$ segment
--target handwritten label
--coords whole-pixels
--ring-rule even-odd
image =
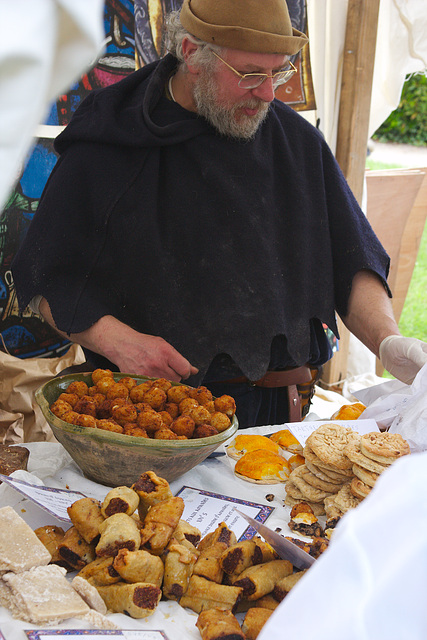
[[[288,428],[301,445],[304,446],[310,434],[324,424],[337,424],[348,427],[362,435],[374,431],[379,431],[377,423],[374,419],[360,419],[358,420],[334,420],[326,421],[286,423],[283,428]]]
[[[43,486],[33,485],[18,479],[0,474],[0,481],[6,483],[46,511],[61,521],[71,522],[66,509],[77,500],[85,496],[81,492],[77,492],[63,489],[59,489]]]
[[[235,512],[236,505],[243,512],[255,519],[264,522],[275,508],[270,506],[249,502],[244,500],[213,493],[185,486],[177,493],[184,501],[185,506],[182,518],[187,522],[201,531],[202,537],[215,530],[220,523],[224,522],[235,534],[238,540],[253,537],[255,532],[242,517]]]

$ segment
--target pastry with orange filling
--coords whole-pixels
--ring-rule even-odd
[[[227,446],[226,451],[227,455],[235,460],[239,460],[244,455],[255,450],[269,451],[276,454],[280,454],[281,450],[280,446],[269,438],[261,435],[242,434],[236,436],[234,440]]]
[[[366,406],[359,402],[355,402],[357,403],[343,405],[342,407],[331,416],[331,419],[336,420],[336,419],[343,420],[357,420],[366,408]]]
[[[289,463],[283,456],[271,451],[258,449],[250,451],[244,455],[237,461],[234,471],[237,476],[247,481],[259,484],[273,484],[287,481],[290,473],[290,467]]]
[[[294,454],[302,454],[303,449],[301,445],[289,429],[284,429],[276,432],[270,435],[270,440],[278,444],[281,448]]]

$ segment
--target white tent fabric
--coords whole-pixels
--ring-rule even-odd
[[[404,81],[408,74],[427,70],[427,14],[425,0],[381,0],[379,14],[369,130],[371,136],[398,105]],[[320,118],[320,128],[331,148],[335,153],[338,119],[348,0],[307,0],[308,28],[310,40],[310,53],[317,112],[304,114],[313,122]]]
[[[0,2],[0,23],[3,29],[0,44],[0,210],[20,172],[37,125],[42,121],[51,102],[68,89],[96,59],[101,51],[104,35],[103,16],[104,0],[30,0],[13,0],[13,2]]]

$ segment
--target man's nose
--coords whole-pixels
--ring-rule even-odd
[[[275,98],[275,93],[273,85],[273,80],[270,76],[264,80],[264,82],[253,90],[252,88],[252,94],[256,97],[266,102],[270,102]]]

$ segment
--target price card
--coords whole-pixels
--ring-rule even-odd
[[[0,474],[0,481],[6,483],[46,511],[61,521],[71,522],[66,509],[77,500],[85,496],[81,492],[77,492],[64,489],[58,489],[49,487],[30,484],[24,481]]]
[[[84,637],[88,637],[92,640],[105,640],[108,638],[122,638],[126,640],[168,640],[168,636],[163,631],[157,630],[107,630],[67,629],[65,630],[24,630],[29,640],[80,640]]]
[[[234,532],[238,540],[251,539],[256,533],[254,529],[248,525],[244,519],[235,512],[236,506],[241,511],[263,523],[274,510],[271,506],[259,504],[190,487],[185,486],[176,494],[183,498],[185,506],[182,518],[190,524],[198,528],[203,536],[216,529],[222,521]]]
[[[379,431],[377,422],[373,419],[360,419],[356,420],[339,420],[311,421],[290,423],[286,423],[282,428],[288,428],[302,446],[304,446],[309,435],[319,427],[325,424],[339,424],[345,427],[348,427],[362,435],[374,431]]]

